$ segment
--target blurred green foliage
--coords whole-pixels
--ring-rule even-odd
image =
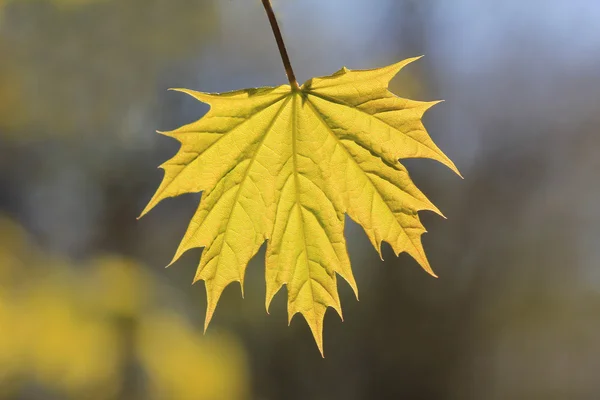
[[[136,124],[155,103],[154,88],[149,82],[155,82],[172,58],[193,54],[195,47],[202,43],[202,35],[214,28],[215,2],[187,0],[13,0],[5,4],[0,21],[0,52],[0,129],[18,140],[29,140],[51,136],[62,136],[77,140],[98,136],[129,140],[138,133]]]

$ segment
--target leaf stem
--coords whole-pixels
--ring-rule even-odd
[[[271,4],[269,0],[262,0],[262,2],[266,12],[274,34],[282,59],[287,76],[290,84],[293,90],[299,90],[300,88],[297,81],[291,65],[291,64],[283,39],[276,17]]]

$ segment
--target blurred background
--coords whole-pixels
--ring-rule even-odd
[[[357,303],[345,282],[340,284],[345,323],[330,309],[325,319],[325,359],[321,358],[305,322],[297,317],[287,326],[285,290],[274,299],[269,316],[264,312],[264,248],[249,265],[243,301],[237,284],[226,289],[207,335],[201,334],[206,302],[203,284],[191,285],[201,249],[189,252],[174,266],[165,270],[195,210],[200,194],[167,200],[140,221],[135,220],[163,177],[157,166],[177,152],[177,142],[155,134],[200,118],[207,108],[186,95],[165,90],[173,86],[213,92],[286,83],[277,48],[259,0],[0,0],[0,400],[68,399],[131,400],[344,399],[600,399],[600,385],[600,3],[594,0],[273,0],[298,80],[330,74],[344,65],[354,69],[378,67],[424,53],[426,57],[406,68],[390,85],[396,94],[422,100],[446,99],[424,117],[431,136],[462,170],[464,181],[440,165],[424,159],[406,162],[416,182],[449,219],[421,213],[429,232],[423,243],[439,279],[433,279],[405,254],[396,259],[388,246],[382,262],[360,228],[350,222],[347,227],[348,246],[361,296]]]

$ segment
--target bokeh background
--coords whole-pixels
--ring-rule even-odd
[[[600,3],[594,0],[274,0],[274,4],[299,81],[333,72],[345,65],[351,68],[373,68],[424,53],[426,57],[406,68],[390,85],[397,94],[423,100],[446,99],[424,118],[431,135],[463,172],[463,181],[442,166],[423,159],[406,162],[415,180],[449,219],[421,214],[429,232],[423,242],[439,279],[433,279],[405,254],[396,258],[386,246],[382,263],[359,227],[347,224],[349,250],[361,296],[358,303],[345,283],[340,284],[345,323],[330,310],[325,322],[325,359],[321,358],[304,321],[298,317],[286,326],[285,290],[276,297],[269,316],[264,312],[264,248],[248,267],[244,301],[236,284],[226,289],[207,335],[201,334],[206,300],[203,284],[191,285],[201,250],[191,251],[171,269],[162,268],[169,262],[201,195],[189,195],[165,201],[139,222],[135,219],[163,177],[155,167],[176,153],[177,143],[153,132],[171,129],[201,117],[207,108],[185,95],[165,90],[174,86],[214,92],[286,83],[278,51],[259,0],[1,0],[0,5],[0,400],[69,399],[126,400],[347,399],[599,399],[600,391]]]

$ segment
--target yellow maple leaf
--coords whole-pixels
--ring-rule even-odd
[[[331,306],[342,316],[335,275],[341,275],[358,294],[344,239],[344,214],[348,215],[364,228],[374,247],[380,252],[381,241],[389,242],[396,254],[407,252],[427,271],[433,275],[421,243],[421,236],[425,231],[416,212],[423,210],[439,211],[412,182],[406,169],[398,160],[405,158],[429,158],[439,161],[458,173],[456,167],[431,140],[421,121],[423,113],[438,102],[420,102],[397,97],[388,90],[388,82],[417,56],[383,68],[368,70],[351,70],[344,68],[331,76],[311,79],[299,88],[289,85],[214,94],[178,89],[211,106],[210,111],[200,120],[164,134],[179,141],[182,147],[175,156],[161,166],[165,171],[163,182],[141,215],[146,213],[163,199],[186,193],[203,192],[202,199],[172,262],[190,248],[205,247],[194,281],[205,280],[208,300],[205,328],[210,321],[221,293],[228,284],[237,280],[242,286],[246,267],[264,241],[268,240],[266,260],[267,309],[272,298],[283,285],[287,285],[289,320],[298,312],[304,316],[322,353],[322,326],[326,308]]]

